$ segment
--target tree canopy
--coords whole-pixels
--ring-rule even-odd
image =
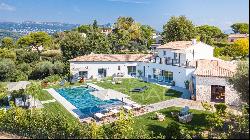
[[[1,46],[0,47],[5,48],[10,48],[8,49],[13,48],[15,47],[15,45],[13,39],[13,38],[8,37],[4,37],[1,41]]]
[[[247,23],[236,23],[232,25],[231,26],[231,27],[234,33],[247,34],[249,33],[249,24]]]
[[[195,31],[195,27],[191,20],[187,19],[185,16],[181,16],[177,17],[173,16],[174,17],[171,17],[169,21],[163,26],[163,32],[162,34],[164,42],[179,41],[188,41],[195,37],[196,32]]]
[[[228,80],[230,84],[232,84],[235,90],[239,93],[242,100],[243,101],[247,102],[249,105],[249,61],[245,61],[247,62],[240,62],[237,67],[237,71],[235,75],[233,76],[235,77],[233,77]]]
[[[200,40],[201,41],[207,44],[211,45],[216,41],[220,39],[224,39],[226,36],[221,30],[220,28],[213,26],[207,25],[203,25],[201,26],[197,26],[196,29],[197,35],[199,36]]]

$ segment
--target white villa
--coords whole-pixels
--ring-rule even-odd
[[[239,101],[239,97],[226,80],[226,78],[233,76],[236,68],[235,64],[221,60],[217,58],[213,57],[213,47],[193,39],[192,41],[177,41],[158,46],[153,54],[92,54],[78,57],[70,60],[70,70],[75,78],[81,77],[90,78],[106,77],[109,76],[140,77],[149,82],[155,82],[162,84],[171,85],[189,89],[193,98],[200,101],[224,102],[231,105],[238,105]]]

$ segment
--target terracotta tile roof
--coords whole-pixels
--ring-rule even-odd
[[[227,37],[232,38],[244,38],[249,37],[249,34],[231,34]]]
[[[68,61],[76,61],[93,62],[139,62],[144,61],[148,58],[152,56],[152,54],[92,54],[88,55],[80,56],[70,60]]]
[[[173,41],[175,42],[170,42],[165,44],[158,47],[158,49],[178,49],[176,50],[184,49],[188,48],[192,46],[192,41]]]
[[[198,60],[197,63],[198,61],[197,65],[198,65],[194,73],[194,74],[198,76],[211,77],[232,77],[236,71],[236,64],[227,61],[219,60]]]

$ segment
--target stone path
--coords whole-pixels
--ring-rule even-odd
[[[148,112],[152,112],[160,110],[166,108],[174,106],[177,107],[183,107],[187,106],[191,109],[201,110],[205,110],[202,106],[201,102],[200,101],[196,101],[185,99],[180,98],[176,98],[174,99],[168,100],[152,104],[146,106],[145,108],[148,109]]]
[[[7,85],[7,87],[8,91],[12,91],[21,89],[25,89],[28,84],[29,86],[30,82],[28,81],[21,81],[17,82],[9,82]]]
[[[41,101],[42,104],[51,103],[52,102],[56,102],[56,100],[54,99],[51,100]]]

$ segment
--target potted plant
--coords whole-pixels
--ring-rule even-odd
[[[175,86],[175,81],[172,80],[171,82],[171,86]]]
[[[138,70],[139,78],[142,77],[143,72],[140,70]]]
[[[189,90],[189,81],[187,79],[184,83],[187,90],[188,88]]]

